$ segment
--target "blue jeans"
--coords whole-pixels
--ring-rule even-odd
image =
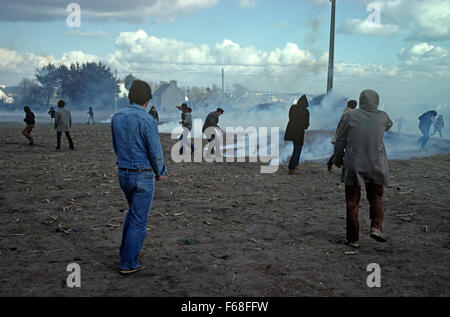
[[[294,143],[293,148],[293,152],[288,166],[289,170],[295,170],[297,165],[299,165],[300,157],[302,149],[302,145],[295,145]]]
[[[122,240],[120,248],[120,261],[119,268],[127,270],[135,269],[139,266],[138,259],[138,255],[142,247],[146,232],[146,226],[152,203],[155,185],[156,180],[152,171],[148,172],[131,172],[119,170],[119,182],[127,200],[129,206],[129,210],[126,217],[123,228]]]

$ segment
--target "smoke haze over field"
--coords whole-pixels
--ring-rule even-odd
[[[289,102],[278,102],[263,104],[246,104],[246,102],[224,105],[192,106],[193,129],[191,133],[194,137],[202,137],[201,129],[206,116],[220,106],[226,111],[220,118],[219,125],[224,131],[228,127],[240,127],[244,128],[255,127],[257,131],[259,127],[278,127],[280,131],[279,139],[280,151],[280,162],[285,163],[290,156],[292,149],[292,142],[284,142],[284,131],[288,121],[289,107],[298,100],[293,99]],[[446,119],[450,117],[450,108],[446,105],[399,105],[392,106],[383,104],[382,97],[379,109],[387,112],[394,124],[390,131],[384,136],[389,159],[407,159],[413,157],[427,156],[442,153],[450,153],[450,144],[448,140],[449,129],[447,124],[444,133],[445,141],[436,136],[432,137],[426,151],[418,152],[417,141],[420,135],[418,127],[418,117],[425,111],[434,109]],[[310,137],[308,133],[305,137],[305,145],[302,152],[301,160],[325,160],[331,155],[333,148],[330,142],[346,103],[350,98],[359,101],[358,96],[349,98],[336,93],[330,93],[329,95],[321,96],[307,95],[309,103],[310,119],[310,126],[307,132],[312,131],[329,131],[317,133]],[[175,128],[179,128],[181,112],[174,106],[172,111],[159,111],[160,122],[159,129],[160,133],[171,133]],[[0,121],[23,122],[24,113],[18,110],[13,112],[0,112]],[[95,111],[95,122],[108,122],[114,111],[110,110]],[[75,123],[87,123],[88,116],[87,111],[72,111],[72,118]],[[47,112],[35,112],[37,125],[50,124],[50,119]],[[397,133],[399,128],[395,120],[401,117],[405,120],[400,134]],[[248,152],[248,142],[245,146],[239,143],[236,147],[246,146]],[[397,110],[399,109],[409,109],[409,111]]]

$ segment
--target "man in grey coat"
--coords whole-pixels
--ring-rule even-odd
[[[363,90],[359,100],[360,108],[347,112],[337,130],[337,137],[334,152],[334,162],[337,167],[342,167],[341,182],[345,184],[346,207],[346,228],[347,244],[353,247],[359,247],[359,230],[358,211],[361,194],[361,185],[365,185],[367,197],[370,206],[371,231],[370,236],[380,243],[386,241],[382,235],[382,223],[384,212],[382,203],[383,187],[388,185],[389,173],[389,166],[383,140],[384,134],[393,124],[387,113],[377,109],[379,102],[379,96],[374,90]]]
[[[59,100],[57,106],[58,104],[58,110],[56,111],[55,118],[54,127],[57,132],[57,143],[56,150],[60,150],[60,147],[62,132],[64,132],[66,136],[69,143],[69,149],[74,149],[73,142],[69,132],[71,127],[72,122],[71,117],[70,111],[64,108],[65,104],[65,100]]]

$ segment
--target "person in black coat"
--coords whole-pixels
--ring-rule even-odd
[[[305,130],[309,128],[309,111],[307,110],[308,104],[307,98],[304,94],[298,101],[297,104],[291,106],[289,113],[289,121],[286,128],[284,139],[286,141],[293,141],[293,153],[292,153],[288,168],[289,168],[289,175],[293,175],[296,174],[296,170],[299,163],[304,140],[304,134]]]
[[[33,145],[34,143],[33,139],[31,135],[31,131],[32,131],[35,125],[35,116],[34,114],[28,106],[25,106],[24,109],[26,116],[24,120],[25,124],[26,122],[26,126],[23,130],[22,133],[29,141],[29,145]]]

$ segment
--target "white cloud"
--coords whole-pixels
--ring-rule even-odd
[[[209,8],[215,6],[219,0],[138,0],[134,1],[112,0],[105,1],[101,0],[77,0],[76,3],[80,4],[81,12],[81,20],[105,21],[116,22],[143,23],[151,19],[158,22],[165,21],[170,21],[180,16],[186,15],[198,10]],[[35,0],[18,0],[12,1],[4,0],[0,0],[0,21],[36,21],[34,22],[61,20],[66,19],[68,12],[65,10],[69,2],[64,2],[52,0],[40,0],[37,6]]]
[[[256,6],[256,1],[254,0],[240,0],[240,6],[243,8],[251,8]]]
[[[445,77],[450,77],[450,59],[449,52],[447,49],[424,42],[423,43],[415,44],[408,48],[404,48],[399,52],[398,57],[402,69],[409,70],[430,78]]]
[[[387,24],[377,24],[366,20],[352,19],[346,19],[343,24],[339,27],[337,31],[344,34],[364,35],[369,36],[385,36],[397,33],[399,31],[399,27],[397,25]]]

